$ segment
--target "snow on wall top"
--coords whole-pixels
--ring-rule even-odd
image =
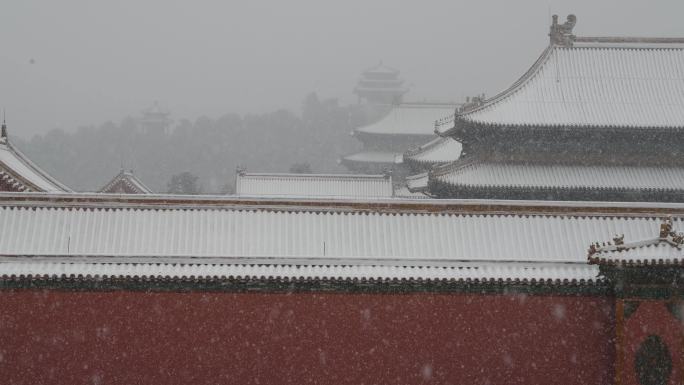
[[[295,280],[302,279],[350,279],[367,280],[371,279],[444,280],[479,280],[483,281],[512,279],[524,281],[540,280],[565,281],[597,281],[598,269],[590,265],[573,265],[554,263],[463,263],[441,266],[422,266],[383,264],[369,265],[358,264],[336,265],[286,264],[238,264],[220,263],[216,264],[198,263],[183,264],[166,262],[154,262],[132,263],[128,261],[75,261],[60,257],[40,260],[24,258],[0,259],[0,277],[22,276],[46,276],[59,277],[63,276],[136,277],[191,277],[204,278],[225,277],[257,279],[264,277]]]
[[[392,178],[388,175],[360,175],[338,174],[288,174],[266,173],[252,173],[238,172],[236,183],[236,195],[241,196],[270,197],[268,196],[298,197],[376,198],[380,197],[388,198],[393,196]]]

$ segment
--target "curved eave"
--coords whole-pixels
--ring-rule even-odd
[[[637,258],[633,259],[624,259],[612,257],[603,257],[599,255],[588,256],[588,264],[597,265],[627,267],[684,267],[684,259],[679,259],[674,258],[672,259],[664,258],[653,259],[645,258],[641,259]]]
[[[4,146],[11,156],[30,173],[35,174],[30,177],[17,170],[11,165],[0,160],[0,168],[2,168],[16,181],[24,185],[26,190],[41,192],[73,192],[73,190],[60,182],[43,170],[25,156],[20,150],[15,147],[8,141],[1,143],[0,146]],[[37,178],[43,182],[35,180]]]
[[[475,120],[469,120],[465,117],[456,117],[454,125],[447,129],[442,131],[436,130],[435,133],[442,137],[454,137],[460,132],[468,128],[476,128],[511,130],[537,131],[538,132],[551,131],[555,132],[584,130],[593,132],[600,131],[620,133],[638,132],[643,131],[656,132],[665,132],[669,133],[676,132],[684,132],[684,126],[667,126],[607,125],[566,124],[547,124],[543,125],[531,124],[503,124],[487,122],[483,122]]]
[[[447,143],[444,141],[452,141],[457,142],[451,138],[445,138],[439,136],[429,142],[417,148],[410,149],[405,152],[403,157],[405,162],[423,166],[426,165],[441,165],[457,161],[460,157],[462,150],[460,147],[458,152],[454,151],[452,159],[431,159],[430,154],[435,155],[436,152],[441,151],[445,151],[445,147],[456,145],[453,143]],[[452,152],[450,151],[446,150],[450,153]]]
[[[536,186],[512,185],[469,184],[453,183],[440,180],[440,183],[456,187],[481,190],[490,189],[496,189],[504,191],[525,191],[523,192],[563,191],[596,192],[624,194],[630,193],[643,194],[676,194],[681,196],[684,203],[684,189],[654,188],[640,188],[618,187],[605,187],[583,186],[571,186],[567,185],[563,186]]]
[[[503,99],[514,93],[519,89],[530,79],[535,75],[554,50],[554,45],[549,45],[542,53],[532,66],[515,82],[508,88],[493,97],[486,100],[479,106],[471,108],[465,111],[456,113],[453,126],[444,130],[436,130],[435,133],[441,136],[450,136],[453,132],[460,122],[469,122],[468,116],[476,112],[478,112],[491,106]]]

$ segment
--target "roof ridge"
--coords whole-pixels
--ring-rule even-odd
[[[117,175],[101,188],[97,192],[103,192],[114,186],[114,185],[120,181],[124,183],[131,184],[135,184],[131,187],[137,188],[141,190],[145,193],[152,193],[152,190],[143,183],[140,179],[136,177],[132,170],[121,169]]]
[[[578,36],[574,38],[574,43],[632,43],[655,44],[684,44],[684,37],[651,37],[609,36]]]
[[[454,123],[449,129],[436,132],[441,136],[449,136],[455,127],[458,121],[464,122],[468,120],[464,117],[487,108],[505,98],[513,94],[535,76],[551,56],[555,49],[561,46],[551,44],[546,48],[531,67],[509,87],[495,95],[485,100],[480,104],[468,109],[456,112],[454,116]]]
[[[240,175],[240,177],[280,177],[284,178],[289,177],[301,178],[314,177],[338,178],[359,179],[378,179],[385,178],[385,174],[339,174],[329,173],[331,174],[323,173],[247,173],[247,172]]]

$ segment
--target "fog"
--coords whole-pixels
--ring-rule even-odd
[[[59,2],[5,1],[0,14],[0,106],[6,109],[13,134],[24,138],[56,128],[70,131],[80,126],[97,124],[137,114],[156,99],[171,112],[174,119],[263,112],[283,108],[298,110],[305,94],[314,91],[324,98],[337,97],[342,104],[355,102],[351,91],[361,71],[381,61],[399,69],[412,90],[405,99],[458,101],[468,95],[498,92],[525,71],[547,43],[547,33],[551,13],[578,15],[577,35],[628,35],[684,36],[684,2],[678,0],[647,2],[642,0],[578,1],[435,1],[413,2],[348,0],[331,2],[309,0],[279,1],[175,1],[161,0],[102,2],[64,0]]]

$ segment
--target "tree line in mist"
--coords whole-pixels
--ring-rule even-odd
[[[56,178],[77,191],[97,191],[123,168],[132,170],[149,187],[156,192],[166,192],[177,189],[179,179],[193,180],[200,193],[231,193],[234,188],[235,170],[239,166],[251,171],[287,172],[291,169],[325,173],[347,171],[336,163],[339,156],[358,150],[361,144],[348,134],[352,129],[368,122],[373,118],[368,110],[358,105],[340,106],[336,99],[319,99],[316,94],[310,94],[304,100],[301,113],[297,114],[284,110],[267,113],[242,116],[230,113],[215,119],[202,116],[193,122],[184,119],[173,123],[166,132],[145,132],[137,118],[126,118],[118,123],[107,122],[99,126],[82,127],[72,132],[54,129],[43,135],[36,135],[30,141],[14,140],[18,147],[32,160]]]

